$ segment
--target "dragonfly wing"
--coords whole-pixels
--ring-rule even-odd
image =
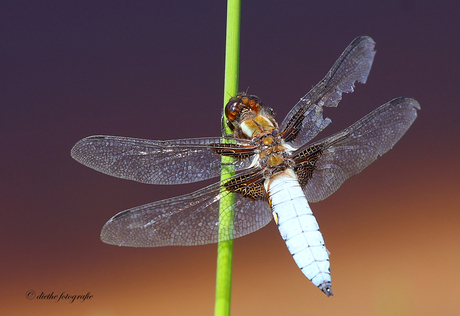
[[[234,194],[234,220],[233,229],[219,231],[219,208],[223,209],[223,218],[228,217],[231,213],[232,204],[219,206],[222,199],[231,193],[221,188],[221,183],[217,183],[191,193],[181,196],[163,200],[133,208],[117,214],[104,225],[101,234],[102,241],[106,243],[120,246],[141,247],[182,246],[202,245],[240,237],[255,231],[266,225],[272,218],[271,212],[268,202],[264,199],[252,199],[238,194]]]
[[[174,184],[189,183],[204,180],[221,175],[222,164],[220,155],[216,153],[222,143],[222,138],[199,138],[162,141],[113,136],[91,136],[81,140],[72,148],[71,155],[77,161],[93,169],[112,176],[149,184]],[[246,152],[251,152],[252,146],[243,140],[229,139],[222,149],[229,151],[237,151],[242,149]],[[249,154],[231,164],[236,171],[249,167],[251,163]]]
[[[420,105],[416,100],[409,98],[399,98],[386,103],[364,117],[346,129],[332,136],[308,146],[308,148],[298,150],[295,154],[298,159],[302,154],[315,152],[309,156],[317,158],[310,160],[310,179],[303,178],[304,185],[303,189],[308,201],[315,202],[325,199],[337,190],[346,179],[360,172],[380,156],[390,150],[409,128],[417,116],[417,110],[420,110]],[[301,175],[309,172],[302,172],[302,167],[298,166]]]
[[[365,83],[367,79],[373,60],[375,53],[374,49],[375,43],[372,38],[365,36],[357,38],[348,46],[324,78],[314,87],[294,106],[280,125],[281,134],[286,141],[290,142],[295,147],[299,147],[311,140],[315,136],[331,122],[329,118],[324,119],[322,114],[323,106],[330,107],[336,107],[341,99],[344,92],[353,92],[355,81]]]

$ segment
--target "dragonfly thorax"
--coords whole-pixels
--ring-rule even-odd
[[[292,153],[296,149],[284,142],[278,134],[274,130],[272,133],[264,135],[263,137],[258,139],[260,146],[258,151],[257,160],[257,165],[263,169],[263,173],[265,178],[271,177],[272,175],[285,170],[286,168],[290,168],[294,165],[294,161],[292,159]]]
[[[242,133],[244,134],[245,138],[250,138],[259,137],[272,132],[275,128],[273,122],[264,116],[260,115],[256,115],[258,116],[251,117],[241,122],[240,127]]]

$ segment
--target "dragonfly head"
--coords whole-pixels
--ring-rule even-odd
[[[251,112],[257,115],[263,107],[261,100],[255,95],[249,95],[244,92],[239,92],[236,96],[231,98],[225,107],[225,114],[227,118],[227,124],[233,131],[235,126],[241,119],[243,114]]]

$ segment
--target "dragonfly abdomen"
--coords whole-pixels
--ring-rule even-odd
[[[274,217],[279,229],[280,233],[293,257],[296,263],[303,273],[312,283],[318,287],[328,296],[332,295],[331,286],[330,267],[328,251],[324,245],[324,241],[318,225],[304,194],[292,169],[288,169],[272,178],[267,180],[265,186],[269,196]]]

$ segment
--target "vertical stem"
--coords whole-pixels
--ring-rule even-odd
[[[233,229],[233,205],[234,197],[232,193],[221,199],[219,211],[219,240],[225,240],[218,243],[216,282],[215,316],[230,316],[231,294],[232,262],[233,241],[232,239]],[[230,96],[236,95],[238,91],[239,63],[240,22],[240,0],[228,0],[227,7],[227,18],[225,64],[224,95],[224,108]],[[234,160],[229,157],[222,157],[222,169],[221,180],[224,180],[235,173],[230,163]],[[231,132],[227,126],[225,126],[225,134],[230,134]]]

